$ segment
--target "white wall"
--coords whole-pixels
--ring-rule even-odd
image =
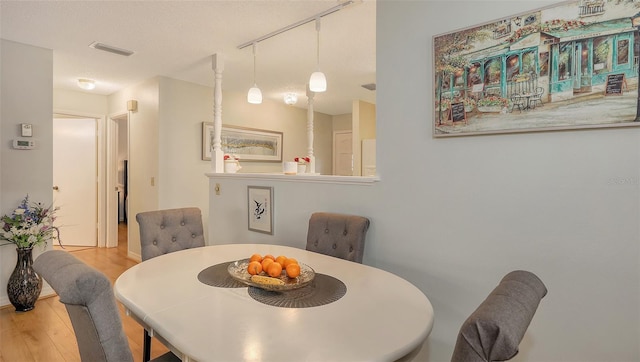
[[[223,125],[232,125],[283,132],[283,161],[293,161],[295,157],[303,157],[307,155],[307,113],[306,109],[286,105],[282,102],[274,102],[265,100],[262,104],[254,105],[246,103],[246,93],[228,92],[223,92],[222,113],[222,119]],[[316,158],[316,172],[330,175],[332,167],[331,163],[332,121],[331,116],[314,111],[314,154]],[[241,172],[282,172],[282,164],[266,162],[248,162],[240,160],[242,167]],[[306,99],[299,99],[298,103],[306,102]],[[212,109],[209,122],[213,119]],[[211,94],[211,107],[213,106]]]
[[[145,81],[137,85],[113,94],[108,97],[108,104],[109,114],[121,114],[126,113],[126,105],[128,100],[138,100],[138,112],[129,112],[129,174],[128,215],[128,255],[135,259],[140,259],[140,244],[138,224],[134,221],[136,214],[140,212],[159,209],[159,150],[159,96],[160,78],[156,77]]]
[[[377,1],[377,162],[381,181],[371,186],[354,186],[217,178],[223,189],[220,196],[210,195],[211,227],[217,231],[212,243],[275,243],[304,247],[307,220],[312,211],[334,211],[360,214],[372,219],[363,262],[392,272],[414,283],[430,298],[435,310],[435,325],[417,361],[449,361],[459,327],[507,272],[521,268],[538,274],[549,290],[530,326],[514,361],[640,361],[640,259],[640,205],[640,129],[633,128],[514,134],[436,139],[432,137],[433,78],[431,44],[434,35],[544,6],[552,2],[508,1]],[[246,231],[246,185],[274,186],[274,236]]]
[[[212,117],[213,98],[213,92],[212,88],[197,85],[167,78],[160,78],[159,145],[160,158],[158,184],[159,208],[198,207],[202,210],[205,230],[205,239],[207,238],[208,212],[208,202],[202,195],[207,186],[207,180],[200,176],[211,169],[210,161],[201,160],[202,148],[202,122],[210,121]]]
[[[382,203],[392,209],[413,211],[385,215],[385,225],[398,225],[388,230],[390,236],[406,227],[399,253],[392,244],[372,250],[379,264],[411,278],[433,301],[436,316],[435,327],[429,342],[431,360],[443,360],[450,355],[458,328],[503,275],[512,269],[528,269],[539,275],[549,289],[523,342],[518,360],[543,361],[640,361],[639,266],[640,129],[609,129],[584,131],[520,134],[444,139],[432,139],[433,82],[431,40],[434,35],[529,10],[553,2],[507,1],[470,1],[378,2],[378,157],[379,171],[392,192],[384,193]],[[421,157],[410,167],[395,161],[408,156]]]
[[[27,193],[32,201],[50,205],[52,201],[52,95],[50,91],[52,83],[53,56],[51,51],[45,49],[0,39],[0,140],[0,215],[11,214]],[[9,304],[6,288],[9,277],[15,266],[17,257],[13,244],[0,247],[0,305]],[[34,150],[15,150],[10,147],[12,140],[20,137],[20,123],[28,123],[33,125],[33,139],[37,146]],[[45,249],[34,248],[34,258]],[[45,287],[43,294],[49,293],[51,288]],[[5,244],[3,239],[0,244]]]
[[[190,206],[201,207],[205,229],[208,230],[208,183],[203,174],[211,169],[210,161],[202,161],[202,122],[213,122],[213,88],[164,77],[157,77],[114,94],[108,97],[108,114],[122,113],[127,101],[133,99],[138,100],[138,111],[130,113],[129,165],[130,171],[129,198],[129,220],[134,220],[137,213],[143,211]],[[307,154],[306,119],[306,110],[266,101],[260,105],[248,105],[245,93],[224,92],[223,97],[223,124],[279,131],[284,132],[283,160],[289,160]],[[331,173],[331,137],[332,125],[330,116],[316,112],[314,121],[316,156],[319,160],[317,171],[323,173]],[[242,172],[282,172],[281,163],[241,161]],[[140,259],[139,232],[137,222],[128,222],[129,256]]]
[[[65,112],[65,111],[74,115],[95,115],[106,116],[108,112],[107,105],[107,97],[105,96],[78,91],[65,90],[61,89],[55,89],[53,92],[53,104],[55,111],[60,112]]]
[[[360,176],[362,175],[362,139],[375,139],[376,135],[376,106],[370,103],[356,100],[357,101],[353,101],[352,126],[353,136],[352,141],[353,147],[353,175]]]
[[[333,131],[350,130],[352,130],[352,113],[348,113],[350,114],[339,115],[333,116],[332,119],[333,127]]]

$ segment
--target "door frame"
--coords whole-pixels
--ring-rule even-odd
[[[60,109],[53,109],[53,114],[52,119],[61,116],[60,118],[66,117],[79,118],[89,118],[96,119],[97,125],[97,178],[96,182],[97,194],[97,247],[106,247],[106,210],[105,206],[106,198],[106,194],[105,151],[105,119],[104,115],[85,113]]]
[[[118,161],[117,157],[118,151],[118,147],[119,121],[126,119],[127,131],[129,135],[129,123],[130,119],[128,111],[122,111],[110,115],[106,127],[107,136],[106,143],[106,151],[107,155],[105,168],[107,173],[106,178],[106,189],[105,193],[106,203],[106,218],[105,223],[107,232],[106,243],[106,247],[118,247],[118,202],[117,198],[107,196],[112,195],[109,190],[116,191],[118,186]],[[129,143],[126,148],[129,149]]]

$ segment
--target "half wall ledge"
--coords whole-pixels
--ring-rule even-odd
[[[314,175],[310,174],[304,175],[287,175],[279,173],[222,173],[208,172],[204,175],[211,179],[220,178],[242,180],[242,179],[249,180],[278,181],[308,183],[342,184],[346,184],[368,186],[380,181],[380,176],[345,176],[323,175]]]

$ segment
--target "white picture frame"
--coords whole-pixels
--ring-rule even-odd
[[[273,187],[255,186],[247,186],[247,204],[248,226],[249,230],[263,233],[273,235]]]
[[[234,126],[223,125],[221,132],[221,147],[224,153],[237,156],[241,161],[264,162],[282,162],[283,138],[283,132],[274,131]],[[203,122],[202,127],[202,160],[211,160],[213,136],[214,127],[212,122]]]

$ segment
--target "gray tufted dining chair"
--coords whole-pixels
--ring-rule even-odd
[[[451,362],[476,362],[506,361],[512,359],[518,352],[519,345],[534,315],[541,300],[547,293],[547,289],[541,280],[533,273],[521,270],[516,270],[505,275],[498,285],[469,317],[464,322],[459,332],[452,357]]]
[[[362,263],[366,236],[370,223],[369,219],[361,216],[322,212],[312,213],[309,222],[306,250],[336,257],[355,262]]]
[[[205,245],[201,212],[200,208],[192,207],[187,208],[181,208],[142,212],[136,215],[136,219],[139,225],[141,248],[141,255],[142,261],[148,260],[155,257],[177,251],[192,248],[201,247]],[[143,361],[148,361],[150,356],[151,336],[145,328],[144,334],[143,357]]]
[[[139,225],[141,248],[141,257],[143,261],[162,255],[173,252],[186,249],[204,246],[205,244],[201,212],[199,208],[191,207],[185,208],[169,209],[143,212],[136,214],[136,219]]]
[[[110,281],[103,273],[89,266],[66,251],[60,250],[51,250],[41,254],[34,262],[33,266],[36,272],[45,279],[59,296],[60,302],[64,304],[70,317],[77,341],[81,360],[93,362],[122,362],[133,361],[133,357],[125,334],[123,330],[122,323]],[[181,361],[178,357],[169,352],[152,361]]]

